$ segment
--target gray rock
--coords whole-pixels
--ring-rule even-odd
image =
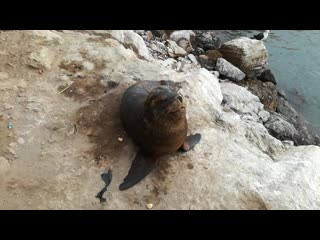
[[[267,128],[271,135],[272,135],[278,139],[282,140],[282,141],[286,140],[290,140],[296,142],[298,142],[296,140],[299,134],[298,133],[294,126],[290,123],[286,121],[282,118],[280,114],[272,112],[269,119],[265,124],[266,129]]]
[[[286,95],[284,91],[281,89],[277,89],[278,96],[279,96],[285,99],[286,100],[288,100]]]
[[[265,70],[268,63],[268,52],[263,42],[245,37],[242,37],[229,41],[223,44],[219,50],[223,55],[224,58],[235,66],[242,70],[245,74],[249,77],[259,76]]]
[[[215,33],[211,31],[194,30],[195,34],[196,32],[195,43],[196,41],[195,46],[204,49],[205,51],[210,50],[218,49],[220,48],[222,43],[219,37],[217,37]]]
[[[244,79],[245,78],[245,74],[238,68],[234,66],[226,60],[222,58],[218,58],[217,61],[216,66],[216,70],[223,76],[233,81],[240,81]]]

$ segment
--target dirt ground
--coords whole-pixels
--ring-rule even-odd
[[[161,182],[166,181],[163,176],[170,174],[169,163],[165,162],[147,186],[147,194],[137,195],[137,190],[131,190],[126,193],[119,194],[118,187],[128,170],[135,149],[123,130],[119,120],[118,112],[121,94],[133,81],[116,81],[118,76],[112,69],[108,69],[109,63],[98,57],[94,58],[86,50],[91,43],[93,47],[113,46],[114,42],[106,43],[98,36],[87,36],[74,32],[64,33],[63,44],[58,44],[52,39],[38,37],[26,31],[0,31],[0,179],[0,209],[146,209],[146,204],[151,201],[156,202],[160,192],[164,195],[166,190]],[[112,182],[107,193],[112,200],[106,204],[101,204],[95,196],[104,185],[100,175],[109,167],[115,168]],[[30,60],[30,54],[46,47],[44,60],[35,63]],[[192,168],[192,163],[186,163],[186,169]],[[119,141],[119,136],[124,141]],[[110,75],[104,74],[109,71]]]

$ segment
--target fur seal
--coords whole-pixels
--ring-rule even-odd
[[[178,94],[174,81],[142,81],[133,85],[126,90],[122,96],[120,108],[120,115],[121,121],[126,132],[132,139],[135,144],[139,146],[139,150],[134,159],[127,175],[119,187],[119,190],[125,190],[135,185],[148,175],[155,166],[159,157],[165,155],[176,152],[178,150],[187,151],[194,147],[200,140],[201,136],[199,133],[187,136],[187,131],[186,106],[182,97]]]

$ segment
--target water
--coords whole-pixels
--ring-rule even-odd
[[[299,113],[303,115],[306,120],[310,122],[315,130],[320,134],[320,30],[271,30],[269,37],[265,40],[265,44],[269,52],[269,66],[278,81],[279,88],[283,90],[288,97],[288,101],[292,104]],[[245,31],[244,35],[251,36],[257,32]]]

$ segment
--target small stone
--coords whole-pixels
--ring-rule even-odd
[[[26,142],[25,141],[21,136],[18,140],[18,142],[21,146],[22,145]]]
[[[154,204],[151,203],[147,204],[147,208],[150,209],[154,208],[153,207],[153,205]]]
[[[188,58],[190,59],[192,63],[197,64],[198,64],[198,62],[196,58],[193,54],[188,54]]]
[[[123,138],[119,137],[118,140],[120,142],[124,141],[123,140]]]
[[[16,147],[17,144],[14,142],[13,142],[9,144],[9,147]]]

